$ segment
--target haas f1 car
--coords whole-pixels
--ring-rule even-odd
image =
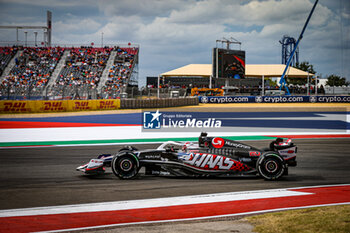
[[[206,133],[201,133],[197,143],[188,142],[184,143],[171,141],[165,142],[155,149],[139,150],[131,146],[127,146],[122,149],[115,155],[107,154],[102,154],[96,159],[91,159],[89,163],[78,167],[77,170],[89,174],[103,174],[105,171],[105,167],[110,167],[115,175],[121,179],[131,179],[138,175],[141,167],[145,167],[145,175],[172,176],[188,176],[192,177],[207,176],[215,176],[219,177],[253,175],[258,175],[267,180],[276,180],[283,176],[288,174],[288,167],[296,166],[296,159],[297,147],[292,143],[291,139],[283,140],[281,137],[271,142],[268,148],[260,149],[235,141],[218,137],[208,137]]]

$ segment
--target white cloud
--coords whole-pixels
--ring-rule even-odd
[[[239,7],[239,2],[231,2],[230,5],[226,5],[226,1],[216,0],[206,0],[202,1],[199,1],[193,4],[187,5],[185,9],[177,10],[172,11],[169,17],[169,22],[188,24],[186,23],[194,24],[192,23],[201,24],[216,23],[220,24],[226,22],[228,18],[229,18],[235,15],[237,10]],[[236,10],[233,9],[236,8]]]
[[[246,50],[246,58],[248,63],[279,63],[281,59],[281,46],[278,41],[286,34],[297,38],[313,5],[310,0],[297,0],[281,1],[269,0],[265,1],[235,2],[223,0],[208,0],[192,2],[171,1],[166,3],[155,1],[147,1],[147,6],[133,1],[122,1],[117,4],[113,4],[108,0],[98,2],[100,9],[110,16],[109,22],[97,31],[93,36],[98,38],[102,31],[107,41],[133,41],[141,44],[141,61],[140,69],[146,71],[145,75],[156,75],[163,72],[165,68],[175,68],[190,63],[211,63],[211,49],[215,44],[215,40],[224,36],[236,38],[243,42],[242,48]],[[316,8],[301,44],[300,60],[308,60],[312,63],[317,60],[324,64],[324,58],[319,60],[318,56],[322,56],[326,53],[335,60],[339,60],[333,49],[324,49],[336,46],[339,41],[335,41],[339,35],[338,25],[339,17],[326,7],[320,4]],[[252,27],[248,32],[226,32],[237,27],[241,28]],[[263,26],[260,31],[255,30],[255,26]],[[153,74],[147,73],[153,70]]]
[[[121,41],[134,41],[138,39],[136,37],[135,39],[135,34],[143,25],[142,20],[140,17],[136,16],[125,17],[121,16],[115,16],[110,18],[109,22],[99,29],[95,34],[96,35],[101,35],[102,31],[104,34],[104,38],[109,41],[114,42]]]
[[[89,18],[84,18],[86,19],[74,20],[67,20],[55,22],[53,26],[54,26],[54,30],[58,33],[63,33],[61,34],[68,33],[77,34],[87,32],[94,32],[100,28],[101,24]]]
[[[153,17],[159,15],[165,15],[174,10],[175,9],[181,9],[184,5],[191,4],[196,1],[192,0],[188,1],[178,0],[169,0],[165,1],[161,0],[146,0],[142,1],[136,0],[117,0],[119,1],[111,0],[101,0],[97,2],[99,9],[103,11],[108,17],[115,16],[132,16],[136,15],[141,16],[149,16]]]
[[[82,5],[82,1],[78,0],[58,0],[60,1],[54,0],[29,0],[31,1],[25,0],[1,0],[1,3],[21,4],[22,4],[34,6],[38,6],[59,7],[65,7],[80,6]],[[92,4],[96,1],[92,0],[84,0],[84,4]]]

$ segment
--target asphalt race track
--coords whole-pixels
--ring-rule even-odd
[[[105,175],[96,177],[83,175],[82,173],[75,171],[76,167],[85,163],[99,154],[104,153],[115,153],[122,146],[100,146],[33,148],[0,149],[0,209],[8,209],[47,206],[114,201],[142,199],[214,193],[283,188],[336,184],[350,184],[350,139],[294,139],[295,143],[298,147],[298,166],[289,169],[289,175],[278,181],[265,181],[261,178],[253,177],[221,178],[203,178],[199,179],[189,178],[176,178],[141,176],[134,180],[119,180],[109,169]],[[245,143],[258,147],[266,147],[269,141],[249,141]],[[153,148],[157,145],[138,145],[138,149]]]

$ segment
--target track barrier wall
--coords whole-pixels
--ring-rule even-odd
[[[37,113],[82,111],[105,110],[128,109],[153,108],[175,107],[179,106],[198,105],[200,100],[196,97],[191,98],[173,98],[151,99],[123,99],[101,100],[8,100],[0,101],[0,113]]]
[[[0,101],[0,113],[36,113],[59,112],[79,111],[102,110],[114,110],[120,108],[120,102],[119,98],[114,100],[46,100],[48,101],[34,100],[12,101],[11,100],[7,101]]]
[[[201,97],[183,98],[171,98],[149,99],[123,99],[101,100],[6,100],[0,101],[0,113],[36,113],[59,112],[83,111],[104,110],[129,109],[156,108],[175,107],[182,106],[197,105],[200,103],[350,103],[350,96],[235,96],[215,97],[211,97],[199,96]]]
[[[199,96],[199,103],[350,103],[350,96],[222,96],[216,97],[208,96]]]

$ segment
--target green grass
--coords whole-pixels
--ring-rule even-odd
[[[311,208],[298,210],[284,211],[275,213],[271,213],[249,217],[247,219],[254,227],[254,232],[263,233],[338,233],[350,233],[350,205],[343,205],[342,206],[338,206]]]

